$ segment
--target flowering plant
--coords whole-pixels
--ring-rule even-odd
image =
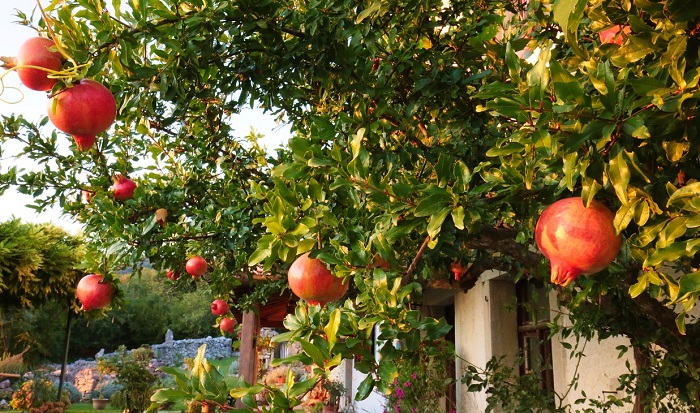
[[[387,398],[384,413],[432,413],[443,410],[441,406],[441,399],[445,396],[448,385],[455,379],[450,378],[449,369],[454,368],[452,364],[454,353],[443,348],[429,348],[421,346],[418,351],[406,354],[399,358],[396,363],[399,374],[389,387],[390,393]]]

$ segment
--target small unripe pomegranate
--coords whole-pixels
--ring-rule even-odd
[[[617,235],[613,226],[614,214],[600,202],[593,200],[587,209],[584,205],[583,199],[578,196],[557,201],[546,208],[538,220],[535,230],[535,240],[540,251],[550,260],[551,268],[551,281],[556,284],[566,286],[580,274],[592,274],[600,271],[608,266],[614,259],[620,250],[622,239],[621,235]]]
[[[114,183],[111,188],[114,198],[120,201],[125,201],[134,197],[134,192],[137,186],[134,181],[118,173],[113,179]]]
[[[197,278],[202,276],[206,274],[207,268],[207,263],[205,259],[200,256],[195,256],[187,260],[185,268],[186,272],[190,274],[193,278]]]
[[[76,295],[82,305],[82,310],[89,311],[87,310],[99,309],[103,308],[110,304],[112,297],[113,289],[110,283],[105,281],[103,276],[98,274],[90,274],[82,278],[79,282],[76,288]]]
[[[321,260],[317,258],[309,258],[308,252],[297,258],[288,270],[288,282],[291,290],[299,297],[313,305],[318,304],[322,306],[329,302],[341,299],[348,289],[348,282],[332,274]]]
[[[22,66],[33,66],[48,69],[54,71],[60,70],[62,65],[62,55],[57,51],[48,50],[56,45],[52,39],[40,37],[34,37],[28,39],[20,45],[18,52],[15,58],[15,62],[20,80],[27,88],[38,91],[46,91],[51,90],[58,79],[48,78],[48,72],[38,68],[24,67]]]

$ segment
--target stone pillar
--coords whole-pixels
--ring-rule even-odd
[[[239,363],[239,377],[243,378],[247,383],[254,384],[257,380],[257,359],[256,342],[260,329],[260,322],[257,309],[254,311],[250,311],[243,314],[242,319],[242,324]],[[238,401],[236,402],[237,407],[245,407]]]

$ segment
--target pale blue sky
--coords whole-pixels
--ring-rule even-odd
[[[36,6],[36,0],[0,0],[0,49],[0,56],[14,56],[19,45],[28,38],[36,35],[35,31],[13,23],[17,20],[16,13],[16,8],[30,15]],[[65,228],[71,232],[78,232],[81,228],[67,217],[62,217],[58,210],[50,210],[38,215],[34,210],[24,206],[31,202],[31,198],[18,193],[12,190],[8,190],[0,198],[0,223],[14,216],[28,222],[52,222]],[[281,142],[286,141],[290,133],[288,127],[277,125],[272,117],[263,114],[261,110],[250,109],[245,111],[233,119],[234,124],[238,126],[237,131],[242,135],[247,134],[252,126],[257,132],[266,136],[262,143],[270,150],[277,148]],[[24,96],[21,102],[10,104],[0,100],[0,114],[7,115],[14,113],[21,114],[29,120],[37,121],[46,115],[46,95],[42,92],[36,92],[21,86],[16,73],[9,73],[2,79],[6,87],[20,87]],[[12,159],[8,159],[8,153],[16,148],[5,146],[3,148],[3,156],[0,160],[0,169],[5,170],[12,164]],[[6,90],[0,98],[5,100],[17,101],[20,94],[12,90]],[[42,6],[50,5],[50,0],[42,0]],[[21,165],[30,169],[33,165]]]

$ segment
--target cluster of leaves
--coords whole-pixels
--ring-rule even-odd
[[[516,276],[547,277],[541,256],[531,251],[533,227],[539,212],[557,199],[573,195],[604,201],[615,213],[615,226],[627,242],[615,265],[559,295],[572,308],[572,319],[606,335],[625,334],[640,348],[656,343],[674,357],[686,352],[690,365],[700,365],[700,327],[685,324],[700,292],[698,130],[700,11],[681,0],[564,0],[552,1],[390,0],[384,1],[320,0],[303,5],[291,0],[219,2],[160,0],[103,6],[101,0],[83,0],[47,6],[51,27],[77,62],[88,64],[86,75],[107,83],[119,102],[118,122],[90,153],[79,152],[54,131],[45,137],[40,128],[17,116],[3,117],[1,138],[24,144],[17,158],[41,162],[42,171],[11,168],[0,175],[0,182],[36,196],[37,206],[57,203],[83,223],[95,257],[88,267],[140,266],[147,258],[158,269],[181,270],[188,255],[201,254],[210,264],[210,272],[197,283],[207,283],[217,295],[233,297],[239,284],[253,281],[257,266],[278,273],[299,254],[311,250],[340,276],[353,279],[350,300],[331,308],[309,308],[302,302],[286,321],[287,339],[299,341],[304,349],[297,361],[316,365],[320,377],[346,357],[362,357],[357,367],[368,375],[357,396],[363,399],[374,387],[385,393],[398,374],[394,362],[402,351],[416,351],[420,342],[433,346],[451,327],[442,319],[421,318],[411,304],[420,301],[423,288],[446,274],[453,260],[470,264],[459,285],[466,289],[487,269],[505,270]],[[240,138],[227,116],[255,103],[287,120],[295,131],[286,148],[269,155],[258,145],[255,133]],[[139,181],[134,199],[119,204],[109,194],[110,177],[118,171]],[[378,363],[367,348],[375,327],[381,340],[404,342],[405,350],[384,346]],[[619,44],[601,42],[600,31],[616,26],[630,27]],[[307,386],[270,391],[277,405],[291,408],[285,398]],[[168,220],[159,226],[153,211],[166,208]],[[87,204],[78,196],[83,188],[95,194]],[[390,265],[388,269],[373,268],[378,256]],[[583,326],[571,332],[591,337]],[[537,52],[531,62],[518,56]],[[183,277],[176,283],[184,287],[192,282]]]

